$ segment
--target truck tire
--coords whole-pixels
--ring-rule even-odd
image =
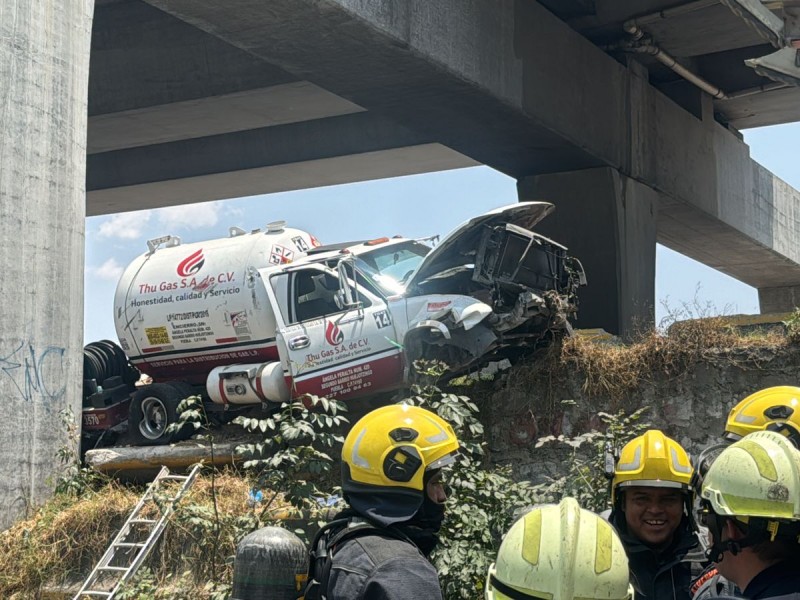
[[[133,442],[138,445],[164,445],[187,439],[193,432],[193,428],[188,424],[173,432],[166,431],[170,425],[178,421],[178,405],[185,396],[183,390],[179,390],[169,384],[152,384],[139,389],[132,397],[129,416],[129,429]]]

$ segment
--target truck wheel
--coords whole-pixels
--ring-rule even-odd
[[[190,425],[184,425],[179,430],[172,432],[167,432],[167,428],[178,420],[177,408],[185,394],[168,384],[153,384],[138,390],[134,395],[131,402],[129,417],[129,429],[134,442],[140,445],[164,445],[186,439],[191,436],[193,430]]]

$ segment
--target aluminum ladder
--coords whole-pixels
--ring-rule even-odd
[[[113,599],[124,583],[131,579],[142,564],[162,533],[176,505],[194,483],[200,468],[198,463],[187,476],[172,475],[167,467],[163,467],[151,483],[102,557],[85,581],[73,600],[85,600],[93,598]],[[181,484],[176,494],[164,498],[163,508],[156,504],[156,494],[164,481],[179,481]],[[146,506],[155,506],[161,513],[160,518],[140,518]]]

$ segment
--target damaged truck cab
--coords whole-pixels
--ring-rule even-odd
[[[553,208],[549,203],[529,202],[501,208],[471,220],[456,229],[433,250],[417,241],[398,238],[316,248],[298,263],[261,274],[270,281],[266,286],[278,319],[277,341],[285,378],[294,392],[347,398],[401,387],[409,383],[413,362],[420,358],[443,360],[454,373],[535,344],[569,330],[569,320],[577,311],[576,289],[586,280],[579,262],[568,257],[564,247],[529,230]]]

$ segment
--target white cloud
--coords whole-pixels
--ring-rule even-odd
[[[117,281],[123,273],[123,268],[113,257],[106,260],[103,264],[98,267],[93,267],[89,269],[91,274],[99,278],[104,280]]]
[[[243,216],[245,212],[243,208],[234,206],[229,203],[225,206],[224,215],[231,217],[239,217]]]
[[[217,201],[178,206],[168,207],[156,210],[158,217],[160,226],[165,229],[177,229],[181,228],[190,229],[196,229],[213,226],[218,223],[222,205],[221,203]]]
[[[99,237],[114,238],[128,240],[140,238],[151,217],[152,210],[144,210],[117,214],[112,216],[100,224],[98,233]]]

